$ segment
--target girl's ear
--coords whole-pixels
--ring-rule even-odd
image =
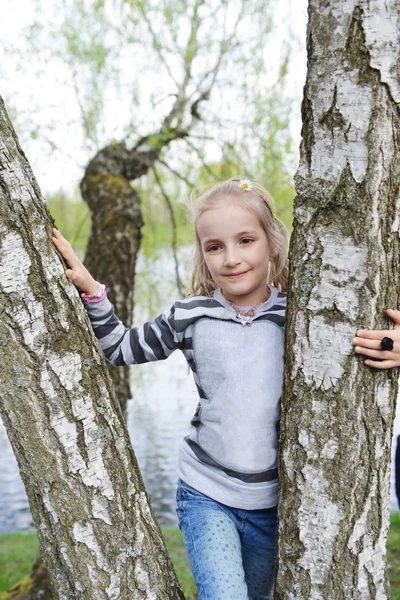
[[[277,254],[277,252],[275,248],[273,247],[271,247],[269,251],[269,254],[270,258],[275,258]]]

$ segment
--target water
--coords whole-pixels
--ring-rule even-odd
[[[131,368],[132,397],[128,405],[128,428],[132,442],[154,510],[162,526],[173,526],[177,524],[175,512],[175,490],[177,475],[177,454],[180,441],[188,433],[189,423],[197,405],[197,396],[195,386],[182,354],[177,351],[167,360]],[[0,454],[2,458],[2,474],[0,480],[0,533],[28,529],[33,526],[23,484],[20,478],[17,465],[3,426],[0,420]],[[139,323],[169,306],[178,296],[174,283],[173,264],[167,254],[150,263],[142,256],[138,264],[137,295],[143,301],[135,307],[135,322]],[[392,475],[391,510],[398,510],[394,489],[394,478]],[[400,435],[400,405],[394,426],[395,436]],[[182,248],[181,262],[188,265],[189,252]]]

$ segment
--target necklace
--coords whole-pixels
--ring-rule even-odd
[[[228,301],[232,307],[236,312],[236,318],[241,322],[242,326],[251,325],[252,323],[252,317],[254,317],[254,311],[260,306],[268,300],[271,293],[269,288],[266,297],[246,311],[242,309],[237,305],[234,302]]]

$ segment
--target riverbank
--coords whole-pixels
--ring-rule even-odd
[[[4,592],[21,580],[24,576],[28,574],[36,557],[38,546],[37,538],[35,532],[0,534],[0,600],[4,597]],[[194,600],[196,596],[196,588],[190,570],[179,529],[163,529],[164,538],[175,567],[178,577],[187,600]],[[388,552],[389,578],[391,586],[391,600],[400,600],[400,512],[391,514],[391,524],[388,539]]]

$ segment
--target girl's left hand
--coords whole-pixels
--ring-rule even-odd
[[[351,342],[355,345],[355,352],[371,358],[364,361],[366,365],[378,369],[385,369],[400,366],[400,310],[387,309],[387,314],[396,324],[393,330],[358,330],[356,336]],[[389,351],[382,351],[380,343],[383,337],[390,337],[394,342],[393,350]]]

